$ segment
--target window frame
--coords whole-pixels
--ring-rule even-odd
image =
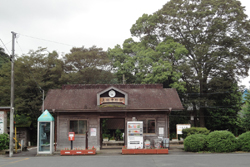
[[[86,119],[70,119],[69,122],[69,132],[71,132],[70,129],[71,122],[70,124],[70,122],[73,121],[77,121],[77,127],[78,133],[76,134],[75,132],[75,135],[86,135],[86,131],[88,130],[88,120]],[[86,121],[86,128],[85,133],[79,133],[79,121]],[[73,132],[74,132],[74,131],[73,130]]]
[[[154,118],[140,118],[142,119],[138,119],[138,121],[142,121],[143,123],[143,130],[144,128],[144,121],[146,121],[146,132],[144,133],[143,131],[143,134],[147,134],[152,135],[156,134],[156,119]],[[150,120],[154,120],[155,124],[155,132],[153,133],[148,133],[148,121]]]

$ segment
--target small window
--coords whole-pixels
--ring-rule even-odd
[[[87,130],[87,120],[70,120],[70,132],[75,132],[75,134],[85,134]]]
[[[143,121],[143,133],[155,133],[155,120],[153,119],[143,119],[138,121]]]

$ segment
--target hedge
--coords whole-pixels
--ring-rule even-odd
[[[187,151],[195,152],[204,151],[206,146],[206,135],[202,134],[195,134],[188,136],[184,141],[184,150]]]
[[[7,134],[3,133],[5,134],[0,134],[0,150],[8,149],[9,147],[9,138],[8,134]]]
[[[187,128],[182,130],[182,134],[183,132],[182,136],[184,139],[188,136],[194,134],[201,134],[208,135],[210,131],[206,128],[202,127],[190,127],[192,128]]]
[[[235,137],[232,132],[226,131],[215,131],[208,134],[207,139],[207,147],[209,151],[214,152],[232,152],[236,150],[237,146],[237,142]]]
[[[247,132],[246,132],[242,134],[238,137],[237,143],[238,145],[238,149],[241,151],[245,151],[250,152],[250,131],[249,131]]]

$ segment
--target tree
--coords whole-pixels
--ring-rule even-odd
[[[139,37],[141,41],[147,41],[148,45],[156,45],[167,38],[172,37],[177,42],[185,46],[188,51],[186,57],[188,66],[183,74],[182,78],[190,88],[198,86],[201,101],[199,101],[199,106],[205,106],[205,102],[207,98],[208,86],[209,79],[225,71],[229,74],[231,73],[235,79],[238,76],[247,76],[248,74],[250,59],[249,60],[250,46],[250,24],[246,14],[244,13],[245,9],[238,0],[171,0],[163,6],[163,8],[151,15],[144,15],[138,19],[131,29],[132,36]],[[204,113],[206,108],[200,108],[200,126],[205,126]]]
[[[93,46],[89,48],[80,47],[82,48],[73,48],[71,49],[71,53],[67,54],[63,57],[64,63],[64,69],[65,73],[62,77],[62,80],[66,80],[68,83],[75,84],[90,84],[107,83],[111,83],[116,82],[113,75],[110,71],[110,61],[107,56],[107,54],[102,48],[98,48],[95,46]]]
[[[250,93],[249,90],[245,97],[245,103],[242,107],[242,109],[239,114],[238,117],[239,126],[246,131],[249,131],[250,129]]]
[[[125,75],[128,82],[134,83],[148,83],[152,84],[157,83],[162,83],[166,87],[173,87],[178,89],[182,91],[184,90],[184,83],[179,80],[181,75],[179,69],[182,63],[180,60],[187,51],[183,46],[175,42],[171,39],[167,39],[167,40],[160,43],[155,47],[152,48],[148,46],[143,42],[134,42],[131,38],[124,41],[123,48],[118,45],[113,49],[108,49],[108,54],[112,61],[113,70],[120,76]]]
[[[237,123],[237,119],[238,111],[240,111],[241,107],[241,93],[236,80],[226,75],[222,75],[224,76],[218,76],[211,79],[208,83],[208,99],[207,101],[208,107],[206,111],[206,127],[212,131],[217,130],[229,130],[237,135],[238,131]]]
[[[0,47],[0,69],[3,65],[4,64],[9,62],[9,56],[5,53],[3,48]]]

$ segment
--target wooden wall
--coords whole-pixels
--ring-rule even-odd
[[[86,119],[87,121],[87,130],[90,131],[90,128],[96,128],[96,136],[91,136],[91,134],[89,131],[88,135],[88,145],[90,149],[94,146],[98,151],[100,148],[100,119],[103,118],[124,118],[125,122],[125,128],[124,130],[126,134],[127,128],[126,129],[127,121],[132,121],[132,117],[136,117],[137,120],[142,119],[148,118],[152,118],[156,120],[156,125],[155,134],[144,134],[144,141],[147,139],[151,141],[151,143],[153,143],[153,139],[158,138],[159,134],[159,127],[164,128],[164,134],[165,135],[161,136],[165,138],[168,137],[168,127],[169,125],[167,112],[107,112],[85,113],[79,113],[81,112],[73,113],[69,113],[59,112],[57,115],[57,150],[63,150],[66,148],[70,148],[70,142],[68,139],[69,125],[69,121],[72,120],[77,120]],[[86,136],[85,134],[80,134],[75,136],[75,140],[73,143],[73,147],[80,148],[85,148],[85,144]],[[125,136],[125,144],[127,140]]]

